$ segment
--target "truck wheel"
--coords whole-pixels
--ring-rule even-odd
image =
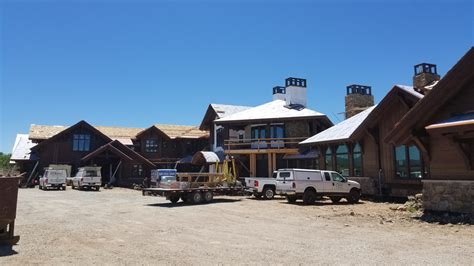
[[[346,198],[348,202],[353,204],[358,202],[360,198],[360,190],[353,188],[350,192],[348,197]]]
[[[208,191],[204,192],[203,198],[205,203],[210,203],[213,199],[213,192],[211,191]]]
[[[269,187],[265,187],[263,190],[263,193],[264,199],[269,200],[274,198],[275,193],[273,189],[274,188]]]
[[[185,195],[183,196],[181,196],[181,200],[185,203],[188,203],[189,201],[188,197]]]
[[[295,196],[287,196],[286,198],[288,203],[295,203],[297,199],[297,197]]]
[[[179,196],[170,196],[169,201],[170,199],[170,202],[174,204],[178,202],[180,198]]]
[[[333,203],[338,203],[341,199],[341,197],[330,197],[330,198]]]
[[[316,192],[312,189],[306,189],[303,195],[303,203],[306,205],[314,204],[316,200]]]
[[[197,204],[201,203],[202,199],[202,194],[200,192],[196,191],[194,192],[193,192],[191,196],[192,202],[193,204]]]
[[[261,199],[262,198],[262,194],[260,193],[254,193],[254,197],[258,199]]]
[[[96,191],[100,191],[100,186],[98,186],[94,189],[96,189]]]

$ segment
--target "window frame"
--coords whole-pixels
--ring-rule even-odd
[[[91,149],[91,134],[85,133],[74,133],[72,137],[72,150],[75,152],[89,152]]]
[[[418,180],[426,178],[426,177],[423,158],[421,151],[417,145],[411,144],[413,145],[407,145],[393,146],[393,153],[394,173],[396,178],[406,180]],[[411,177],[412,167],[412,161],[410,157],[410,148],[414,146],[417,150],[420,158],[420,170],[421,176],[420,178],[416,177]],[[406,176],[403,176],[397,175],[399,167],[398,166],[397,153],[397,149],[403,147],[403,152],[405,164],[404,167],[403,167],[406,173]]]
[[[144,152],[149,153],[158,153],[159,151],[159,143],[158,139],[154,139],[150,138],[151,139],[145,139]],[[148,144],[152,142],[154,142],[154,144]]]

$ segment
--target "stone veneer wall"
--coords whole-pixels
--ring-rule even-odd
[[[423,180],[423,205],[426,210],[455,212],[462,213],[474,213],[474,181],[454,180]]]
[[[363,195],[375,195],[377,194],[377,190],[376,183],[374,179],[370,177],[348,177],[348,179],[354,181],[358,182],[361,186],[361,191]]]

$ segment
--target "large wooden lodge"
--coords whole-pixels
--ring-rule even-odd
[[[324,114],[307,108],[306,90],[306,79],[287,78],[284,86],[273,87],[273,100],[255,107],[218,104],[210,104],[199,127],[166,125],[154,125],[148,128],[125,128],[92,126],[83,120],[69,127],[31,125],[29,134],[18,134],[13,150],[12,159],[22,171],[27,171],[30,175],[52,164],[69,164],[73,170],[84,165],[99,165],[106,180],[116,173],[119,181],[124,184],[139,181],[149,174],[151,169],[175,167],[182,171],[195,171],[199,169],[191,164],[191,156],[198,151],[212,151],[220,157],[233,156],[237,162],[239,176],[271,176],[276,169],[291,167],[334,170],[361,183],[364,194],[404,197],[423,191],[427,209],[461,212],[473,212],[474,186],[474,50],[472,47],[444,77],[439,77],[436,65],[425,63],[414,66],[413,86],[395,85],[376,106],[371,87],[355,84],[347,86],[345,120],[335,125]]]

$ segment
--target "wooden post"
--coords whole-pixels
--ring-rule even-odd
[[[250,154],[250,174],[249,172],[250,177],[255,177],[256,175],[256,154]]]
[[[278,154],[274,153],[272,155],[272,174],[273,176],[273,171],[276,171],[277,169],[277,155]]]
[[[272,153],[267,153],[267,157],[268,165],[267,164],[268,170],[268,177],[271,177],[272,175],[272,168],[273,170],[272,164],[273,160],[272,159]]]

